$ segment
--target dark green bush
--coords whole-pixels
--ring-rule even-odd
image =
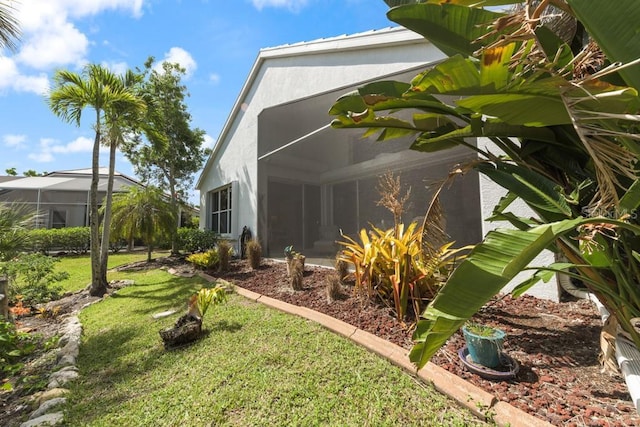
[[[49,229],[35,229],[29,231],[29,236],[32,246],[34,252],[40,252],[47,254],[52,251],[56,250],[78,254],[84,254],[88,252],[90,243],[90,231],[89,227],[67,227],[69,228]]]
[[[218,234],[210,230],[205,230],[182,227],[178,229],[179,249],[190,253],[201,252],[205,252],[216,247],[216,244],[218,240]]]

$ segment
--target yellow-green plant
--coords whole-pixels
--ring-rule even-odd
[[[214,306],[226,302],[227,299],[226,288],[219,284],[212,288],[204,288],[200,289],[196,295],[196,301],[198,309],[202,318],[205,314],[212,303]]]
[[[455,267],[456,262],[465,257],[461,252],[469,248],[452,248],[452,242],[426,252],[423,247],[423,226],[419,227],[417,223],[412,223],[406,227],[401,223],[388,230],[383,230],[373,226],[368,233],[364,228],[360,232],[360,243],[343,234],[344,241],[339,243],[345,247],[337,258],[353,265],[356,284],[354,291],[371,297],[375,292],[385,302],[392,301],[398,320],[403,321],[406,316],[409,301],[411,301],[415,313],[419,313],[425,301],[430,300]]]
[[[187,261],[192,263],[201,268],[205,269],[209,269],[213,268],[218,265],[220,260],[218,252],[215,248],[202,253],[197,253],[189,255],[186,259]]]

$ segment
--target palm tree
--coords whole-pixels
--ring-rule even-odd
[[[111,211],[116,155],[116,149],[124,143],[126,132],[133,132],[140,118],[146,110],[146,104],[142,99],[138,98],[136,102],[116,102],[111,110],[106,111],[105,117],[106,135],[104,139],[105,144],[110,147],[108,180],[103,221],[102,237],[100,255],[100,264],[101,282],[107,283],[106,277],[110,237]],[[130,70],[128,70],[126,74],[120,78],[123,88],[134,89],[136,84],[140,81],[141,77]]]
[[[133,94],[131,89],[124,86],[119,78],[109,70],[97,64],[90,64],[85,66],[81,74],[64,70],[56,72],[54,76],[54,86],[49,94],[48,101],[50,107],[54,114],[68,122],[72,122],[79,126],[83,110],[88,107],[95,111],[95,136],[92,154],[92,177],[90,191],[91,258],[92,278],[90,294],[94,296],[101,296],[106,293],[107,287],[106,277],[101,274],[99,231],[98,200],[99,165],[99,151],[105,114],[113,110],[121,108],[125,105],[136,104],[141,101]]]
[[[16,47],[14,40],[19,38],[20,32],[18,21],[13,16],[11,12],[16,9],[9,3],[4,1],[0,1],[0,48],[7,48],[14,51]]]
[[[169,202],[157,187],[149,186],[143,188],[131,187],[127,192],[115,194],[113,198],[112,211],[112,225],[114,235],[125,238],[129,241],[136,237],[141,237],[147,248],[147,261],[151,262],[151,255],[156,237],[169,237],[175,218]]]

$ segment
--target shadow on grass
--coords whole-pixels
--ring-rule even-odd
[[[203,284],[194,280],[189,281],[181,278],[170,279],[151,284],[135,285],[113,295],[112,298],[119,299],[139,299],[146,300],[147,305],[143,308],[134,310],[135,313],[146,315],[178,306],[186,306],[189,297],[200,288]]]

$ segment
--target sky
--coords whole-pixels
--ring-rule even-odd
[[[213,146],[261,48],[271,47],[395,26],[386,16],[387,6],[383,0],[43,0],[7,0],[14,8],[13,14],[19,23],[22,34],[15,52],[0,50],[0,175],[5,175],[6,169],[15,168],[20,176],[27,170],[42,172],[90,168],[94,134],[91,110],[84,111],[80,127],[64,122],[51,112],[47,104],[47,94],[55,71],[61,69],[80,72],[87,63],[101,64],[118,73],[143,67],[144,62],[152,55],[158,63],[166,61],[179,63],[187,71],[183,81],[190,95],[186,100],[193,127],[205,130],[205,147]],[[115,170],[135,178],[133,169],[125,157],[119,153]],[[100,166],[108,166],[108,151],[101,151]]]

